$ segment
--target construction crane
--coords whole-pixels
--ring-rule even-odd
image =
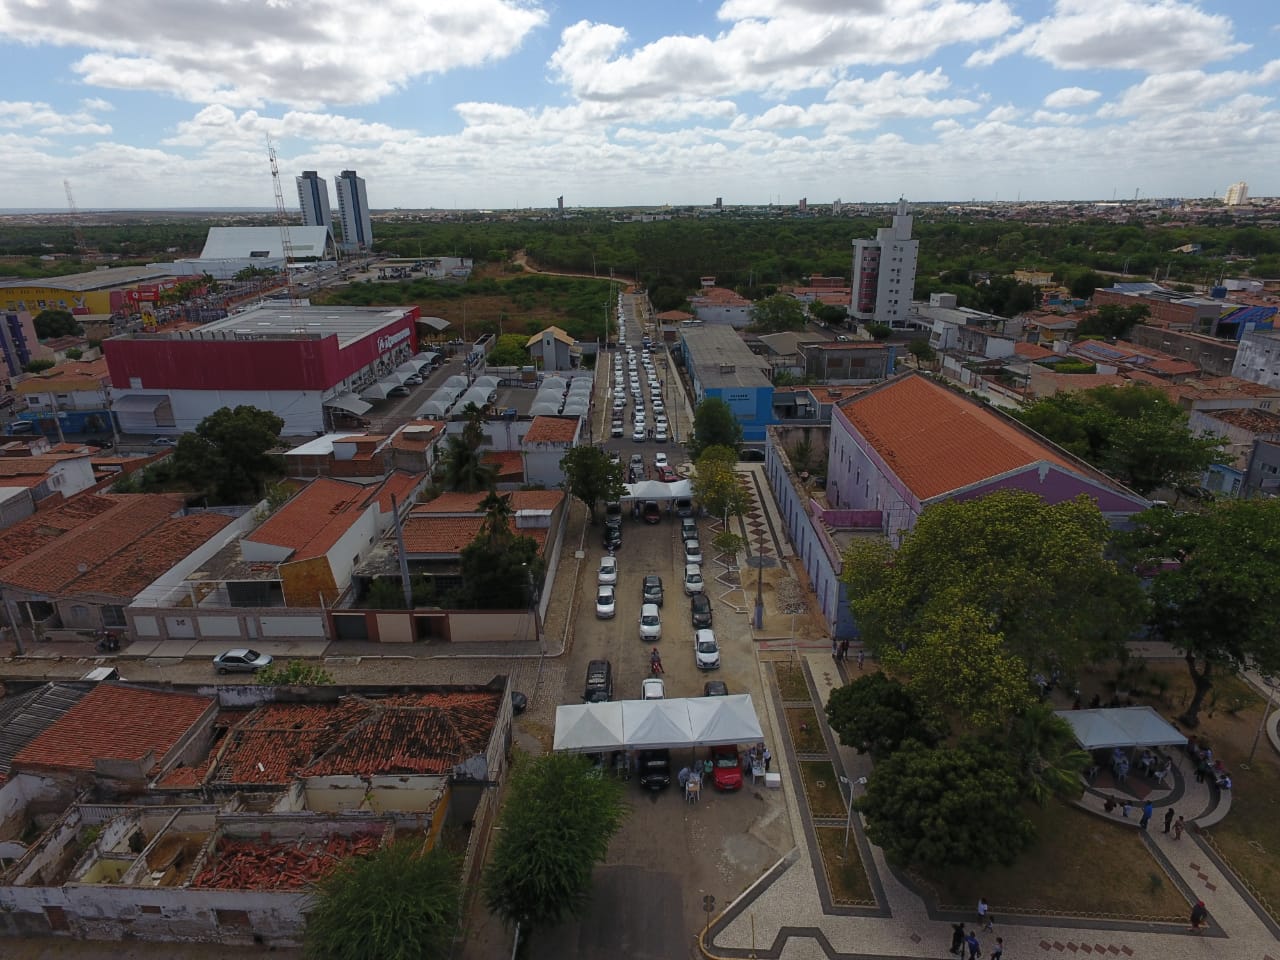
[[[273,186],[277,220],[281,238],[284,261],[284,273],[290,304],[296,306],[300,303],[294,284],[292,275],[289,270],[289,259],[292,248],[289,231],[289,221],[288,214],[284,201],[279,172],[276,151],[269,136],[267,142]]]
[[[80,222],[80,215],[73,194],[69,179],[64,179],[64,185],[75,244],[75,249],[82,260],[88,258],[91,252],[88,247]]]

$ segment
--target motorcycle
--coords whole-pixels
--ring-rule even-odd
[[[103,630],[96,633],[97,640],[95,647],[98,652],[117,652],[120,646],[118,635],[113,631],[107,631]]]

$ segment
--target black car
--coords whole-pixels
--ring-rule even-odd
[[[642,603],[653,603],[661,607],[663,606],[664,596],[663,584],[660,576],[654,575],[645,575],[643,583],[643,596]]]
[[[711,628],[713,624],[713,614],[711,602],[705,593],[698,593],[691,596],[690,601],[692,626],[696,629]]]
[[[704,688],[704,696],[708,697],[717,696],[728,696],[727,686],[724,681],[716,680],[706,681]]]
[[[612,700],[613,689],[611,663],[607,660],[591,660],[588,666],[585,681],[583,700],[589,703],[608,702]]]
[[[638,753],[637,768],[640,785],[646,789],[657,791],[667,788],[671,783],[669,749],[657,749],[655,750],[643,750]]]
[[[616,525],[611,523],[607,523],[604,529],[603,540],[603,546],[605,550],[615,550],[620,548],[622,544],[622,529],[620,523]]]

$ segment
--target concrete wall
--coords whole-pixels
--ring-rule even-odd
[[[138,639],[165,639],[176,638],[236,640],[248,643],[261,638],[280,639],[317,639],[326,637],[326,611],[319,608],[270,609],[270,613],[258,608],[214,608],[197,612],[182,607],[138,609],[132,605],[125,609],[129,632]],[[233,633],[232,623],[238,624],[238,632]]]

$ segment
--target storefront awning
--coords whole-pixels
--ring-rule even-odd
[[[324,401],[324,406],[343,410],[358,416],[362,415],[372,409],[372,405],[351,392],[344,392]]]
[[[170,398],[166,395],[127,394],[114,400],[111,406],[114,411],[122,413],[152,413]]]

